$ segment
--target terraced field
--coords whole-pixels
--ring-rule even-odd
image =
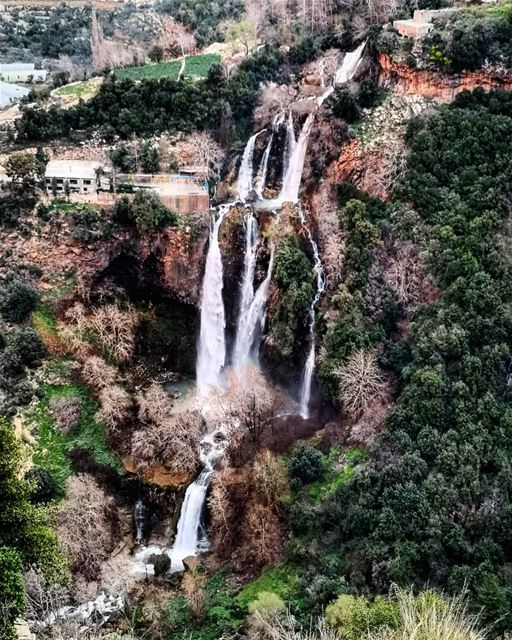
[[[147,78],[159,79],[160,78],[169,78],[177,81],[182,64],[182,60],[174,60],[169,62],[150,64],[138,67],[134,67],[116,70],[115,74],[118,79],[122,79],[129,78],[133,80],[141,80]],[[203,54],[205,55],[188,56],[185,62],[184,77],[193,77],[202,78],[206,76],[210,68],[214,65],[220,63],[220,55],[216,54]]]

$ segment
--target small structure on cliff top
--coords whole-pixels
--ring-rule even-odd
[[[166,207],[178,213],[207,213],[209,209],[209,199],[208,186],[200,175],[192,174],[115,174],[113,168],[98,161],[78,160],[51,160],[46,167],[45,176],[45,184],[48,195],[56,197],[66,194],[71,200],[107,204],[125,195],[130,198],[134,191],[145,189],[154,191]]]
[[[427,34],[433,27],[433,20],[447,16],[462,9],[462,7],[452,7],[436,10],[415,10],[412,19],[402,20],[395,20],[392,25],[402,36],[418,38]]]

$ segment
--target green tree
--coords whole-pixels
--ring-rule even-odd
[[[14,629],[14,623],[17,617],[21,615],[25,607],[25,597],[24,584],[21,572],[22,570],[22,563],[19,555],[14,549],[7,547],[0,547],[0,637],[4,640],[15,640],[17,636]]]
[[[31,190],[34,188],[39,167],[35,155],[23,152],[16,152],[11,154],[5,164],[5,173],[11,180],[11,184],[14,190],[18,190],[22,192]]]
[[[37,292],[30,286],[18,280],[15,279],[10,281],[0,293],[0,313],[4,320],[8,322],[18,323],[23,322],[36,307],[38,300]]]

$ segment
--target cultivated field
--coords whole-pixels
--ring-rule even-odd
[[[169,78],[177,81],[182,64],[182,60],[174,60],[169,62],[150,64],[138,67],[134,67],[116,70],[115,74],[118,79],[123,79],[128,78],[134,80],[141,80],[147,78],[159,79],[160,78]],[[188,56],[185,61],[184,77],[195,77],[202,78],[206,76],[210,68],[214,65],[220,63],[221,59],[220,55],[216,54],[203,54],[205,55]]]

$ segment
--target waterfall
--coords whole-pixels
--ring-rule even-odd
[[[213,466],[205,466],[196,480],[188,486],[183,503],[179,521],[177,528],[177,533],[175,543],[171,552],[171,572],[183,570],[184,566],[182,560],[188,556],[192,556],[196,554],[199,541],[199,537],[200,521],[208,487],[210,483],[213,473]]]
[[[285,163],[285,172],[283,178],[283,183],[279,199],[280,202],[290,202],[294,203],[298,202],[298,198],[300,185],[308,142],[311,129],[314,118],[314,111],[308,115],[300,133],[298,141],[293,146],[289,158]],[[290,110],[290,120],[292,118]]]
[[[314,260],[314,272],[316,275],[316,292],[309,310],[308,322],[309,326],[310,346],[302,377],[300,391],[300,416],[306,420],[309,416],[309,404],[311,393],[311,386],[315,362],[315,354],[316,344],[315,335],[316,313],[316,306],[321,296],[325,289],[325,280],[317,243],[314,241],[310,231],[306,226],[303,215],[301,211],[301,219],[313,252]]]
[[[265,278],[258,288],[247,311],[240,319],[237,331],[237,336],[233,361],[234,369],[241,372],[245,366],[251,358],[251,352],[257,353],[259,345],[255,344],[260,335],[263,330],[266,316],[266,306],[268,291],[272,273],[274,254],[274,246],[272,245],[270,258]]]
[[[256,263],[258,238],[258,227],[256,219],[251,210],[247,209],[244,222],[245,232],[245,244],[244,267],[241,287],[240,306],[236,331],[236,336],[233,357],[233,367],[237,370],[241,368],[245,363],[245,354],[246,350],[244,325],[246,324],[251,305],[254,299],[254,276]]]
[[[342,84],[350,80],[354,75],[361,61],[363,52],[366,45],[366,41],[363,41],[354,51],[346,53],[343,60],[342,65],[337,71],[335,75],[334,84],[337,85]]]
[[[262,160],[261,166],[259,172],[259,176],[256,188],[256,192],[259,198],[263,198],[263,192],[265,188],[268,169],[268,165],[269,159],[274,137],[274,131],[272,131],[268,142],[263,155]]]
[[[135,504],[134,511],[134,522],[136,530],[136,536],[135,540],[136,544],[142,544],[144,536],[144,530],[146,526],[147,522],[147,509],[140,498]]]
[[[210,386],[217,387],[221,386],[221,373],[225,363],[226,351],[224,331],[225,327],[225,313],[222,295],[223,283],[223,269],[220,249],[218,241],[219,229],[224,217],[229,209],[229,205],[220,206],[218,217],[212,221],[202,289],[200,321],[200,334],[196,370],[196,378],[199,395],[204,395]]]
[[[284,168],[282,189],[276,204],[287,202],[296,203],[298,199],[306,152],[316,109],[308,115],[300,133],[298,141],[295,141],[292,112],[290,108],[288,115],[287,134],[283,164]],[[336,84],[344,83],[351,79],[356,71],[361,59],[366,42],[363,42],[358,48],[351,52],[346,52],[341,66],[336,73],[333,84],[320,96],[315,100],[317,109],[334,92]]]
[[[224,453],[227,443],[225,434],[221,429],[202,438],[200,445],[200,459],[203,464],[203,468],[196,480],[187,487],[177,527],[176,539],[170,554],[171,562],[171,573],[184,570],[183,559],[197,554],[200,540],[200,530],[201,518],[208,488],[214,472],[215,465]]]
[[[253,162],[255,143],[258,136],[266,130],[261,130],[252,136],[247,143],[243,154],[238,176],[237,187],[238,198],[244,203],[253,188]]]

